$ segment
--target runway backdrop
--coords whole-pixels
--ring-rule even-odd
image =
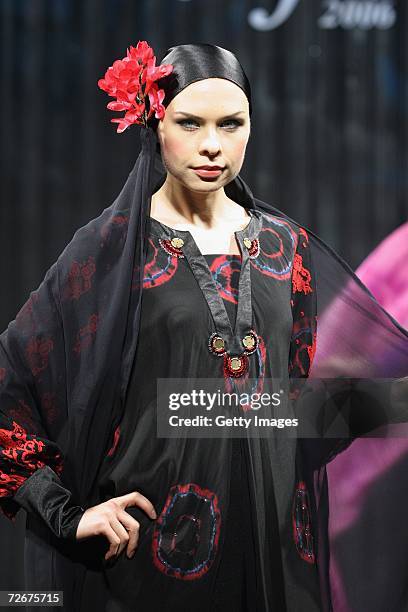
[[[109,64],[125,55],[127,47],[145,39],[154,47],[159,61],[169,46],[186,43],[207,42],[227,47],[237,54],[252,83],[254,109],[251,138],[242,174],[258,197],[269,200],[320,235],[355,268],[379,242],[408,218],[407,118],[408,98],[407,49],[408,4],[389,0],[222,0],[1,0],[1,88],[0,105],[1,141],[0,272],[1,281],[0,326],[3,331],[71,238],[76,229],[98,215],[117,196],[138,154],[137,128],[118,135],[109,119],[115,114],[106,109],[107,95],[96,86]],[[22,556],[24,513],[20,511],[16,527],[0,516],[0,589],[22,588]]]

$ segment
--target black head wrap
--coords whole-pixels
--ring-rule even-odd
[[[173,64],[173,72],[158,81],[158,86],[165,91],[165,98],[162,104],[167,107],[174,97],[191,84],[197,81],[210,78],[221,78],[231,81],[241,88],[248,99],[250,117],[252,113],[251,88],[248,79],[238,59],[231,51],[215,45],[207,44],[185,44],[170,48],[162,59],[161,64]],[[152,127],[157,127],[157,120],[152,123]]]

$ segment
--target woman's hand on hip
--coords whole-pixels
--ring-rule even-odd
[[[129,506],[137,506],[144,510],[149,517],[153,519],[158,518],[153,506],[149,500],[139,492],[135,491],[134,492],[121,496],[113,498],[95,506],[88,508],[83,515],[78,525],[75,539],[80,540],[94,536],[101,535],[106,536],[110,544],[110,548],[105,555],[105,561],[115,556],[119,556],[126,546],[128,559],[134,555],[138,543],[140,523],[124,510]]]

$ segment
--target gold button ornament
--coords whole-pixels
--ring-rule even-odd
[[[249,362],[247,356],[255,352],[259,344],[259,338],[255,331],[251,329],[249,333],[242,338],[242,343],[245,349],[240,355],[230,355],[226,349],[225,341],[218,332],[213,332],[210,337],[208,343],[209,351],[216,355],[224,357],[224,372],[226,376],[239,377],[249,370]]]
[[[184,246],[184,240],[174,236],[171,240],[159,238],[159,242],[160,246],[170,255],[175,256],[180,258],[184,258],[184,255],[182,251],[182,247]]]
[[[184,244],[184,240],[181,238],[175,237],[173,238],[172,238],[170,242],[173,247],[178,249],[182,248]]]

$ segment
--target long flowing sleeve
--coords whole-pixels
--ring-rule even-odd
[[[327,261],[325,272],[327,278],[320,277],[320,285],[316,275],[308,233],[300,227],[292,268],[292,292],[291,299],[293,326],[289,357],[289,373],[291,377],[291,393],[296,402],[300,419],[306,416],[313,419],[315,438],[302,441],[315,467],[329,462],[338,454],[348,448],[356,438],[366,435],[375,435],[375,431],[386,424],[408,422],[408,377],[392,378],[381,377],[375,372],[370,376],[361,376],[369,372],[360,365],[365,363],[359,353],[359,340],[365,332],[356,327],[358,317],[367,317],[368,322],[374,321],[374,315],[380,320],[381,312],[370,312],[369,307],[375,308],[376,302],[367,299],[368,290],[355,284],[347,284],[335,294],[329,303],[328,296],[330,289],[330,267],[327,263],[332,262],[332,279],[338,276],[337,268],[338,262],[334,257]],[[315,354],[320,348],[318,368],[313,368]],[[323,353],[320,341],[324,347],[325,360],[320,357]],[[367,338],[367,342],[372,342],[373,338]],[[379,333],[383,329],[378,325]],[[346,359],[347,352],[351,355]]]
[[[64,356],[64,335],[58,305],[58,277],[57,266],[55,263],[48,271],[39,288],[31,293],[29,298],[5,331],[0,336],[0,511],[13,522],[20,507],[40,515],[58,537],[75,538],[76,528],[85,509],[73,503],[71,491],[65,487],[61,478],[64,468],[64,456],[58,440],[65,440],[69,432],[65,396],[65,365],[63,359],[50,359],[50,354]]]
[[[316,290],[308,241],[308,233],[300,227],[298,235],[296,248],[293,259],[291,279],[291,301],[293,324],[289,355],[289,374],[294,379],[308,377],[311,368],[316,348],[317,324],[317,305]]]
[[[291,279],[291,304],[293,323],[289,354],[290,393],[300,421],[307,418],[312,424],[312,432],[301,441],[304,457],[308,464],[314,468],[324,464],[350,445],[355,437],[349,432],[347,437],[325,437],[342,408],[347,402],[349,388],[345,391],[345,381],[323,380],[308,382],[312,368],[318,341],[318,301],[317,286],[308,232],[300,226],[293,259]],[[328,396],[333,401],[335,412],[326,409]]]

